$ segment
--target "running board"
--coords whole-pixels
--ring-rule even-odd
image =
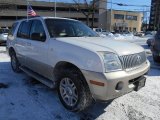
[[[20,69],[30,76],[34,78],[47,86],[51,88],[55,88],[55,83],[52,81],[40,75],[25,67],[21,66]]]

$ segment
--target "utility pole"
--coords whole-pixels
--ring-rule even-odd
[[[54,15],[56,18],[56,8],[57,4],[56,6],[56,0],[54,2]]]
[[[110,17],[110,33],[112,30],[112,0],[111,0],[111,4]]]
[[[27,4],[27,10],[26,15],[27,13],[27,23],[28,21],[28,8],[29,2],[30,1],[26,0]]]

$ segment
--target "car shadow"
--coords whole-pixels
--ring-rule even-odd
[[[5,70],[11,70],[10,62],[0,62],[0,71]]]
[[[60,103],[56,89],[51,89],[47,87],[35,79],[31,77],[26,77],[25,80],[25,86],[26,86],[30,87],[27,89],[31,92],[29,93],[32,94],[35,96],[39,94],[39,99],[38,101],[42,100],[41,101],[41,103],[45,104],[47,106],[52,106],[53,103],[58,105],[59,108],[63,109],[64,113],[67,113],[71,115],[72,116],[76,116],[77,119],[82,120],[93,120],[97,118],[101,115],[105,113],[106,111],[105,112],[106,107],[108,107],[111,103],[113,100],[106,103],[97,102],[93,102],[92,105],[83,111],[82,112],[74,113],[67,111],[64,107],[63,108],[61,103]],[[48,103],[49,104],[43,103],[44,102],[47,97],[49,101],[51,99],[52,99],[52,103],[51,104],[48,100]],[[60,112],[58,111],[57,111],[58,114]],[[43,98],[42,96],[43,93]],[[56,111],[54,112],[56,113]]]
[[[79,118],[77,119],[84,120],[93,120],[97,118],[101,115],[106,112],[105,109],[111,104],[113,100],[111,100],[107,102],[100,102],[96,101],[96,102],[94,101],[91,105],[91,106],[84,110],[84,111],[76,113],[71,113],[77,116]],[[47,87],[43,84],[35,79],[31,77],[26,77],[25,83],[29,88],[30,89],[35,89],[34,92],[35,90],[39,93],[37,94],[40,94],[44,92],[46,95],[44,96],[48,96],[47,95],[50,94],[49,97],[44,97],[44,98],[48,98],[52,96],[53,98],[53,96],[57,98],[58,98],[58,102],[59,101],[58,94],[57,95],[56,89],[51,89]],[[63,109],[68,112],[67,110],[62,107],[62,109]],[[58,107],[61,107],[62,106],[60,102],[60,106]],[[54,91],[54,95],[53,93]],[[40,98],[42,99],[44,99],[42,98]],[[45,100],[41,100],[43,101]],[[55,102],[57,102],[56,100]]]
[[[78,114],[80,118],[80,120],[93,120],[97,118],[101,115],[107,111],[105,111],[106,107],[107,107],[111,104],[113,100],[105,103],[97,102],[93,103],[93,105],[92,105],[88,108],[82,112],[78,113]]]
[[[151,66],[150,70],[148,74],[148,76],[160,76],[160,64],[155,62],[154,61],[152,56],[148,56],[147,58],[150,62]]]
[[[150,72],[149,70],[148,76],[160,76],[160,66],[158,69],[158,67],[154,69],[154,68],[151,67]]]

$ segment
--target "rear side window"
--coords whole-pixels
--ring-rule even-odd
[[[9,32],[9,35],[13,36],[14,33],[18,24],[19,23],[14,23],[11,28]]]
[[[40,34],[41,40],[31,39],[34,40],[39,41],[43,41],[44,42],[46,38],[46,36],[44,28],[42,22],[39,20],[33,20],[32,25],[30,32],[30,37],[31,35],[37,33],[35,34]]]
[[[18,30],[17,37],[27,39],[31,38],[30,37],[29,32],[31,27],[32,21],[23,21],[20,26]]]

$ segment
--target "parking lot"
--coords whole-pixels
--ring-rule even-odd
[[[0,120],[64,120],[90,120],[94,119],[101,120],[160,120],[160,89],[159,84],[160,86],[160,68],[159,64],[154,63],[151,56],[151,52],[145,43],[145,41],[140,40],[135,42],[144,47],[146,51],[148,58],[151,63],[151,68],[149,74],[145,77],[147,77],[146,86],[139,91],[130,93],[114,100],[110,103],[96,103],[92,106],[86,110],[80,113],[76,113],[68,112],[61,104],[58,97],[56,90],[50,89],[49,88],[23,73],[17,74],[12,71],[10,65],[10,59],[6,52],[5,47],[0,47]]]

